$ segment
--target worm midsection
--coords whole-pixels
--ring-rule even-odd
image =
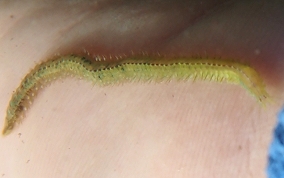
[[[110,63],[104,62],[92,62],[84,58],[73,56],[66,56],[37,65],[24,79],[19,87],[13,95],[8,107],[5,126],[3,134],[9,133],[13,128],[15,123],[19,121],[19,116],[27,109],[33,98],[43,86],[61,76],[67,74],[71,74],[91,81],[95,84],[104,86],[119,83],[133,81],[155,81],[157,82],[170,80],[174,79],[178,80],[197,79],[221,82],[224,81],[236,84],[240,84],[256,97],[258,101],[262,102],[263,96],[267,94],[258,75],[253,69],[238,63],[233,62],[204,59],[176,59],[171,61],[163,60],[159,60],[148,58],[136,58],[117,61]]]

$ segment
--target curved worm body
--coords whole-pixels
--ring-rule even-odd
[[[11,132],[17,122],[19,122],[24,112],[32,102],[32,100],[41,88],[48,83],[60,76],[67,74],[72,74],[91,81],[95,84],[104,86],[105,85],[134,81],[156,81],[156,82],[175,79],[178,80],[197,79],[221,82],[225,81],[227,82],[241,85],[256,98],[257,101],[263,104],[268,97],[268,94],[261,79],[255,70],[246,65],[231,61],[224,60],[210,59],[182,58],[164,59],[166,58],[136,57],[131,57],[116,61],[97,61],[93,62],[83,57],[79,57],[71,55],[47,61],[36,66],[23,80],[18,88],[14,93],[7,109],[7,111],[3,133],[5,135]]]

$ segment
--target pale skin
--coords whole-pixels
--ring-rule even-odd
[[[199,55],[212,57],[233,58],[249,63],[256,68],[264,79],[269,93],[274,97],[276,102],[264,108],[240,86],[200,81],[179,82],[175,81],[158,84],[131,83],[123,85],[100,88],[83,80],[71,79],[55,82],[40,93],[27,113],[22,123],[9,135],[0,139],[0,176],[5,177],[198,177],[243,177],[265,177],[265,170],[268,148],[277,113],[284,100],[284,83],[280,81],[284,79],[283,44],[284,4],[272,3],[234,3],[230,4],[193,1],[184,4],[180,2],[147,3],[135,1],[131,3],[117,2],[92,2],[32,3],[4,3],[0,4],[0,45],[1,63],[0,88],[1,96],[0,103],[1,123],[4,123],[7,106],[13,91],[17,88],[21,80],[34,65],[56,54],[82,53],[86,50],[89,54],[118,55],[125,53],[144,51],[169,55]]]

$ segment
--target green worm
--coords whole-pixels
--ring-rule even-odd
[[[85,58],[73,55],[63,56],[56,59],[49,60],[38,65],[29,73],[26,76],[22,81],[16,92],[14,92],[7,109],[4,128],[2,134],[6,135],[12,131],[16,123],[20,121],[24,111],[29,107],[37,93],[42,88],[48,83],[63,75],[69,74],[78,76],[91,81],[95,84],[100,86],[111,85],[119,83],[134,81],[151,81],[180,80],[197,79],[220,82],[226,82],[235,84],[239,84],[247,90],[259,103],[264,104],[269,96],[261,79],[257,72],[252,68],[246,65],[234,61],[205,58],[188,58],[184,57],[168,59],[164,57],[125,57],[124,59],[113,61],[92,61]]]

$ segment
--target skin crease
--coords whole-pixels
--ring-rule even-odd
[[[283,53],[284,5],[276,1],[264,2],[260,1],[223,3],[219,1],[192,1],[185,3],[181,1],[158,1],[151,3],[144,1],[64,1],[59,3],[33,2],[28,3],[1,1],[0,6],[0,38],[1,70],[0,84],[1,98],[0,103],[1,123],[4,123],[6,108],[13,91],[17,88],[21,80],[34,65],[56,54],[83,53],[85,48],[90,54],[115,55],[137,51],[158,52],[169,55],[198,55],[239,59],[252,65],[263,77],[269,92],[275,99],[275,103],[264,109],[244,90],[239,86],[198,81],[194,82],[168,82],[160,84],[129,84],[100,88],[82,80],[70,79],[56,82],[42,91],[28,112],[25,121],[9,135],[0,139],[0,176],[5,177],[215,177],[221,178],[226,177],[265,177],[267,150],[278,111],[284,99],[283,90]]]

